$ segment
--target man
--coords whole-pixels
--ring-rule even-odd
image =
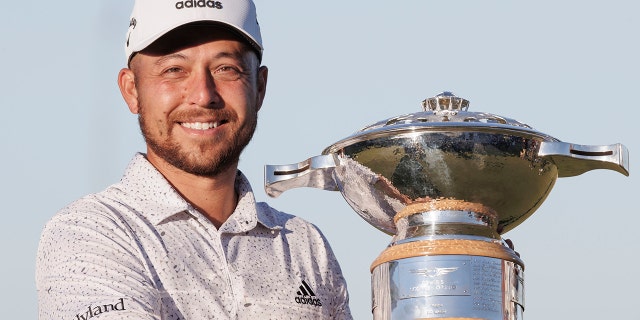
[[[345,282],[333,253],[319,230],[301,219],[275,210],[264,203],[256,203],[249,182],[237,168],[240,154],[253,135],[266,89],[268,69],[261,65],[262,41],[252,0],[137,0],[134,6],[125,48],[129,66],[120,71],[117,82],[131,113],[138,114],[140,126],[147,145],[147,152],[134,157],[120,182],[99,193],[84,197],[61,210],[44,228],[38,252],[36,273],[40,319],[351,319]]]

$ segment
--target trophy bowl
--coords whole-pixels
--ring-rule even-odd
[[[398,232],[393,218],[409,205],[420,204],[434,207],[479,204],[489,208],[497,217],[496,231],[501,234],[511,230],[529,217],[543,203],[558,177],[575,176],[594,169],[610,169],[628,175],[628,152],[623,145],[590,146],[565,143],[515,120],[483,112],[468,112],[468,101],[447,92],[423,101],[424,111],[390,118],[366,127],[326,148],[321,155],[296,164],[265,167],[265,190],[271,196],[277,196],[285,190],[298,187],[313,187],[328,190],[339,190],[347,202],[362,218],[375,227],[389,234]]]

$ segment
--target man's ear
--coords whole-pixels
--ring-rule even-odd
[[[268,69],[266,66],[262,66],[258,69],[257,80],[257,109],[256,111],[260,110],[261,107],[265,97],[266,91],[267,82],[268,74]]]
[[[121,94],[128,106],[130,111],[134,114],[138,114],[139,110],[138,97],[137,89],[135,83],[135,76],[132,70],[128,68],[124,68],[119,71],[118,77],[118,85],[120,89]]]

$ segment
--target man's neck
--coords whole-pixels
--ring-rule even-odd
[[[235,210],[238,200],[238,196],[235,187],[235,181],[237,173],[237,164],[229,167],[228,169],[213,177],[204,177],[188,173],[177,168],[171,165],[162,159],[151,155],[147,157],[149,161],[172,185],[188,202],[203,214],[218,228],[228,219]]]

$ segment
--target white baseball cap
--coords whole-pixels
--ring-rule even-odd
[[[228,27],[242,35],[261,57],[263,49],[260,28],[257,20],[256,7],[252,0],[135,0],[131,16],[125,47],[127,62],[137,52],[142,50],[170,31],[183,25],[196,22],[212,22],[219,23]]]

